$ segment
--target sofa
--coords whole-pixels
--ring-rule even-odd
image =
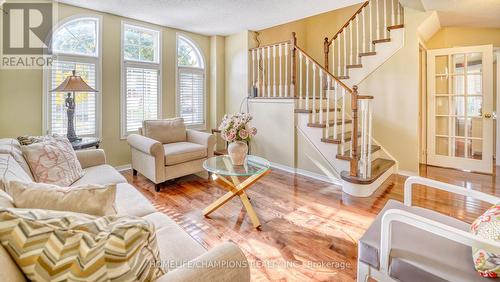
[[[155,191],[160,192],[160,184],[168,180],[199,172],[204,171],[202,164],[208,158],[214,156],[214,148],[216,141],[214,134],[187,129],[182,118],[172,118],[174,119],[154,120],[147,120],[143,121],[143,126],[139,130],[139,134],[132,134],[127,137],[127,141],[130,145],[132,162],[131,163],[134,176],[139,172],[151,181],[155,183]]]
[[[128,183],[124,177],[116,170],[106,163],[104,150],[96,149],[95,150],[75,151],[85,173],[83,177],[75,182],[72,186],[87,184],[117,184],[116,206],[119,214],[141,217],[153,223],[156,228],[157,241],[162,262],[169,271],[163,276],[156,281],[250,281],[249,266],[245,256],[238,246],[230,242],[224,243],[208,251],[196,241],[169,217],[161,212],[157,212],[153,206],[141,193]],[[4,190],[10,181],[34,182],[33,177],[26,162],[22,156],[20,145],[16,139],[0,139],[0,208],[14,208],[12,198]],[[24,275],[4,248],[0,246],[0,271],[2,275],[1,281],[26,281]],[[205,262],[212,262],[209,268]]]
[[[494,281],[489,278],[481,277],[475,269],[472,256],[472,247],[478,247],[494,254],[500,253],[500,242],[484,239],[471,233],[469,224],[454,218],[429,209],[418,207],[412,205],[412,189],[414,185],[423,185],[463,196],[470,197],[470,201],[482,201],[492,204],[500,203],[500,198],[488,194],[458,186],[421,177],[413,176],[406,179],[404,191],[404,203],[390,199],[363,236],[359,239],[358,252],[358,264],[357,281],[367,281],[369,277],[373,278],[378,281],[428,282],[447,281],[466,282],[471,281]]]

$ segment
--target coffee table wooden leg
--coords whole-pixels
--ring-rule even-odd
[[[242,192],[239,196],[241,201],[243,204],[252,223],[255,228],[257,228],[261,226],[259,219],[256,213],[253,208],[252,204],[250,203],[249,199],[246,194],[247,193]]]
[[[220,198],[210,205],[203,210],[203,215],[206,216],[207,216],[214,211],[219,208],[230,200],[237,195],[237,194],[232,191],[228,192]]]

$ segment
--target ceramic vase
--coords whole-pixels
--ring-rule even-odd
[[[236,141],[231,143],[230,143],[228,147],[228,153],[230,157],[231,161],[233,165],[243,165],[247,156],[248,150],[248,146],[246,142],[240,141]]]

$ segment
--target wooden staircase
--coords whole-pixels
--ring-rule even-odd
[[[371,46],[391,42],[389,31],[403,28],[403,12],[397,0],[372,0],[364,3],[360,8],[331,39],[326,38],[324,42],[325,56],[325,66],[321,65],[297,45],[295,32],[290,41],[250,49],[250,58],[252,83],[251,92],[259,98],[292,98],[296,100],[297,127],[338,173],[338,178],[342,180],[343,191],[355,196],[369,196],[396,170],[396,163],[380,144],[376,144],[372,137],[372,105],[374,96],[360,95],[356,85],[349,86],[346,82],[350,79],[350,73],[370,66],[362,62],[362,58],[378,56],[379,51]],[[371,45],[365,47],[367,41]],[[336,54],[329,57],[330,52]]]

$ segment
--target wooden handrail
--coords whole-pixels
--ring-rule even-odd
[[[256,50],[269,47],[278,46],[284,44],[288,44],[292,42],[289,40],[286,41],[282,41],[277,43],[268,44],[252,48],[249,49],[249,51]]]
[[[333,39],[329,40],[329,45],[333,42],[342,31],[348,26],[351,21],[355,19],[358,14],[362,12],[363,8],[367,6],[369,3],[369,1],[367,1],[362,4],[362,5],[346,22],[332,38]]]
[[[322,70],[329,76],[335,80],[339,85],[345,89],[350,93],[354,92],[353,91],[353,90],[333,75],[326,69],[314,59],[310,56],[302,49],[298,46],[295,46],[295,48],[301,52],[303,56],[304,56],[317,65],[318,68]]]
[[[329,55],[329,47],[330,45],[328,37],[325,37],[324,40],[324,55],[325,65],[325,69],[329,71],[329,59],[328,61]]]

